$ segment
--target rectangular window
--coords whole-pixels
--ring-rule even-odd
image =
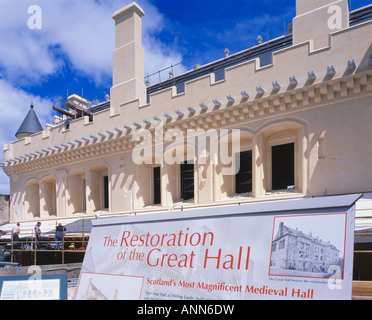
[[[83,187],[82,194],[82,211],[86,211],[86,184],[87,186],[86,181],[87,180],[83,179],[82,184],[83,184],[82,189]]]
[[[153,193],[154,199],[153,203],[156,204],[160,204],[161,202],[161,184],[160,167],[154,167],[153,170]]]
[[[109,183],[108,176],[104,176],[103,178],[104,182],[104,187],[103,185],[104,193],[104,209],[109,208]]]
[[[180,196],[181,200],[186,200],[194,198],[194,164],[189,162],[185,162],[187,163],[181,163],[180,166],[180,170],[181,192]]]
[[[295,174],[295,170],[294,163],[295,165],[294,152],[294,143],[290,143],[288,144],[278,145],[272,147],[272,190],[286,189],[290,186],[293,186],[295,183],[294,178]]]
[[[248,193],[252,191],[252,152],[250,149],[249,151],[239,152],[241,153],[236,153],[236,158],[237,156],[236,162],[240,165],[238,173],[235,176],[235,193],[239,194],[244,193]]]

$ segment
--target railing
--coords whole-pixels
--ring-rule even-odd
[[[62,124],[67,124],[74,119],[81,118],[84,114],[92,117],[94,113],[108,108],[110,99],[109,92],[106,92],[95,97],[90,99],[85,99],[83,96],[83,91],[77,91],[66,97],[60,98],[52,103],[58,108],[54,109],[58,115],[62,115],[61,117],[54,119],[54,125],[58,126]],[[85,100],[82,101],[83,106],[75,106],[76,108],[71,112],[70,108],[65,104],[68,103],[68,98],[72,95],[78,95]],[[67,111],[66,117],[63,117],[63,112]],[[69,114],[72,113],[72,115]]]
[[[15,275],[18,276],[19,274],[19,272],[21,265],[20,263],[8,262],[0,261],[0,267],[7,266],[15,267],[16,269]]]
[[[166,81],[174,78],[175,77],[174,72],[175,67],[179,66],[183,63],[182,62],[178,62],[180,63],[177,63],[168,67],[153,73],[145,76],[145,82],[146,86],[148,86]],[[164,78],[164,74],[167,70],[166,76]],[[151,81],[154,77],[158,78],[152,81]]]
[[[52,252],[53,253],[61,253],[61,263],[64,264],[65,262],[65,257],[66,253],[85,253],[89,238],[90,237],[83,233],[79,234],[74,233],[74,234],[63,233],[62,240],[56,240],[55,236],[48,234],[41,234],[39,240],[31,230],[29,236],[24,236],[16,241],[12,231],[11,238],[11,247],[10,251],[11,255],[11,262],[17,259],[15,253],[20,252],[32,252],[34,265],[37,265],[37,258],[40,253]],[[76,238],[80,239],[82,240],[76,240]]]

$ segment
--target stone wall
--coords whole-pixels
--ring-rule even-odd
[[[9,222],[9,195],[0,194],[0,225],[4,223]]]

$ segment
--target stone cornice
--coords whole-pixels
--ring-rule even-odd
[[[309,107],[318,106],[356,97],[361,94],[367,94],[372,92],[372,70],[366,71],[339,78],[307,85],[296,89],[297,84],[294,78],[291,79],[292,86],[291,90],[268,95],[260,95],[261,88],[257,88],[257,94],[253,99],[244,90],[239,97],[226,96],[227,100],[223,102],[214,99],[212,105],[207,105],[202,101],[198,108],[189,108],[185,111],[176,110],[176,116],[166,114],[163,122],[164,132],[175,127],[185,132],[189,129],[206,129],[223,127],[238,122],[245,122],[263,117],[298,109],[304,110]],[[10,177],[50,168],[54,168],[79,162],[106,156],[131,151],[138,142],[132,140],[134,127],[124,126],[125,130],[116,128],[112,131],[108,130],[104,133],[97,133],[97,136],[77,139],[73,142],[59,146],[46,146],[46,149],[18,157],[5,162],[3,168],[5,173]],[[143,127],[139,122],[138,125],[142,127],[154,131],[154,122],[147,121]],[[273,83],[273,92],[281,84]],[[309,73],[309,82],[313,76]]]

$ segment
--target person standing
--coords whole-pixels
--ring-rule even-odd
[[[37,223],[34,228],[36,241],[36,247],[39,248],[41,233],[41,228],[40,230],[41,222],[37,222]]]
[[[13,227],[12,231],[13,245],[17,244],[19,239],[20,229],[20,223],[16,223],[18,224],[14,227]]]
[[[60,222],[56,228],[55,238],[55,242],[58,249],[62,249],[62,242],[64,235],[64,234],[67,229],[66,229]]]

